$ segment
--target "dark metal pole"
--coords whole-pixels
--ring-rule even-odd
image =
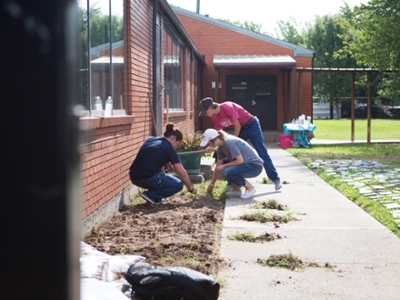
[[[79,299],[79,285],[80,275],[79,268],[81,207],[80,174],[78,130],[77,103],[77,71],[78,11],[74,0],[39,0],[35,1],[2,1],[0,8],[0,43],[7,46],[0,49],[2,60],[0,78],[3,101],[1,105],[2,151],[1,159],[2,181],[0,212],[1,228],[0,238],[2,242],[1,259],[2,274],[1,279],[2,286],[0,294],[2,299],[48,299],[71,300]]]
[[[162,96],[161,73],[161,22],[158,10],[158,0],[153,0],[153,31],[152,29],[153,37],[152,41],[153,45],[152,61],[153,63],[152,69],[153,73],[153,85],[152,90],[153,94],[151,99],[152,103],[153,116],[155,121],[154,135],[156,136],[162,134],[162,117],[163,109],[161,103]]]

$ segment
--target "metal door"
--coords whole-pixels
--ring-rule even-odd
[[[228,75],[226,87],[227,101],[231,101],[236,102],[255,116],[257,116],[260,121],[261,128],[264,130],[277,130],[277,92],[276,75]]]

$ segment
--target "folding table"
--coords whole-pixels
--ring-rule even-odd
[[[308,122],[306,122],[302,124],[290,123],[285,123],[283,126],[283,130],[284,134],[292,134],[293,136],[293,142],[295,142],[299,144],[304,147],[310,147],[312,146],[309,140],[308,136],[308,132],[314,132],[315,128],[317,127],[313,124]]]

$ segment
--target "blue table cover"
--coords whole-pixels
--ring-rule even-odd
[[[305,147],[310,147],[311,145],[310,140],[309,142],[307,131],[314,132],[315,128],[316,130],[316,125],[306,122],[303,124],[289,123],[285,123],[283,126],[283,130],[284,134],[292,134],[293,136],[293,141]]]

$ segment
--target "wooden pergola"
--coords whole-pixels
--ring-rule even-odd
[[[368,82],[367,101],[367,143],[369,144],[371,141],[371,109],[372,105],[371,94],[371,74],[374,73],[392,72],[392,70],[384,70],[384,71],[372,68],[314,68],[300,67],[296,67],[295,70],[299,73],[298,82],[298,104],[300,109],[301,101],[302,75],[305,72],[309,72],[314,73],[314,72],[337,73],[351,73],[351,88],[351,141],[354,142],[354,132],[355,124],[354,126],[355,116],[355,107],[354,103],[355,97],[355,79],[356,73],[366,73]]]

